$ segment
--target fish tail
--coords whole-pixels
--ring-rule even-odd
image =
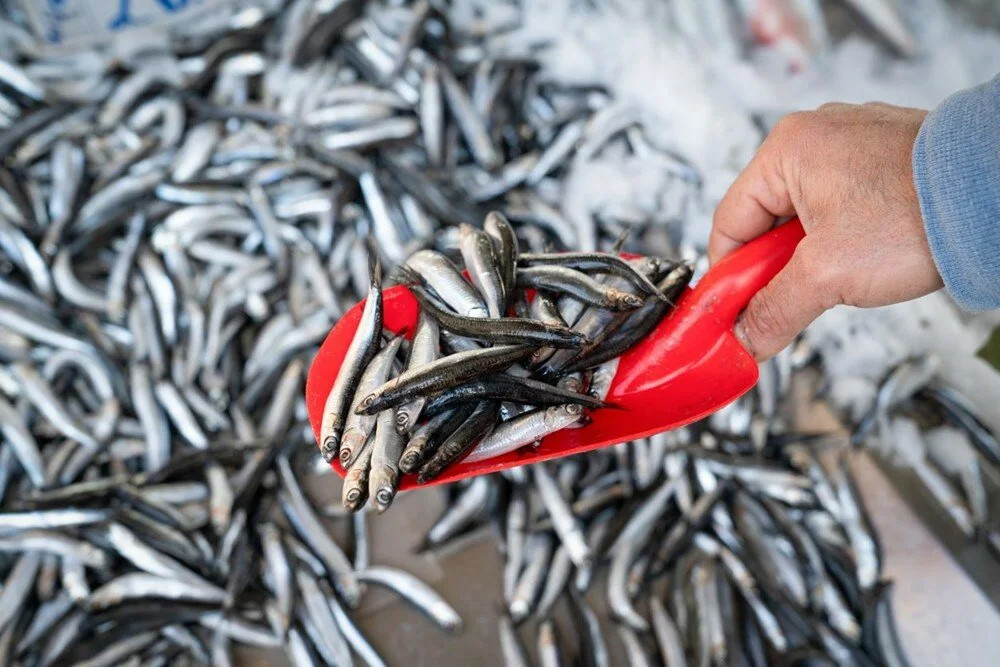
[[[620,254],[631,232],[632,228],[631,224],[626,224],[612,246],[611,251],[614,254]]]
[[[380,289],[382,281],[382,268],[374,238],[370,233],[366,241],[368,249],[368,263],[370,284],[375,289]]]

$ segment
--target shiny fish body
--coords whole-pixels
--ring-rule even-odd
[[[432,589],[415,577],[404,571],[383,567],[371,567],[359,572],[359,580],[389,588],[425,613],[444,630],[456,632],[461,629],[462,619],[452,607]]]
[[[419,317],[416,330],[414,334],[407,363],[407,370],[413,370],[426,365],[436,360],[440,353],[440,337],[437,322],[422,313]],[[396,411],[396,428],[402,434],[406,435],[410,434],[417,423],[426,402],[426,397],[419,397],[414,400],[398,407]]]
[[[494,253],[494,248],[489,236],[484,232],[475,229],[466,224],[460,227],[460,246],[464,262],[468,269],[473,283],[478,289],[486,302],[489,317],[498,318],[503,316],[504,289],[499,271],[498,261]]]
[[[396,419],[391,409],[378,414],[371,456],[369,484],[369,496],[373,501],[378,512],[384,512],[390,505],[397,491],[399,482],[399,472],[398,463],[404,447],[404,438],[396,429]]]
[[[575,270],[557,266],[542,266],[538,267],[527,267],[518,271],[517,280],[519,285],[570,293],[576,299],[589,305],[616,310],[627,310],[637,308],[643,301],[637,296],[618,289],[605,287],[588,275]]]
[[[444,439],[427,461],[421,466],[418,475],[418,483],[424,483],[436,477],[446,468],[462,458],[465,453],[479,441],[491,432],[497,420],[500,404],[496,401],[483,401],[478,404],[458,427]]]
[[[528,344],[547,345],[563,348],[577,348],[587,342],[585,335],[560,325],[552,325],[537,321],[517,318],[478,318],[464,317],[452,314],[438,307],[427,294],[416,288],[413,293],[423,309],[438,321],[442,328],[458,335],[491,344]]]
[[[346,418],[342,435],[339,456],[342,465],[347,466],[353,461],[354,456],[364,444],[375,427],[376,416],[359,414],[357,408],[361,399],[386,382],[394,364],[395,357],[402,341],[402,338],[396,338],[374,355],[358,381],[357,389]]]
[[[517,361],[530,355],[531,347],[508,345],[490,348],[473,350],[441,358],[419,368],[406,371],[396,378],[389,381],[364,398],[359,405],[358,412],[371,413],[403,403],[417,395],[454,385],[482,374],[503,369]]]
[[[532,443],[579,420],[583,410],[577,405],[561,405],[528,413],[502,423],[495,428],[492,434],[476,446],[464,460],[472,462],[496,457]]]
[[[461,420],[465,419],[471,411],[471,407],[466,411],[457,409],[439,414],[417,427],[408,440],[399,460],[400,469],[406,473],[416,472],[426,459],[431,455],[438,444],[457,427]]]
[[[13,406],[0,397],[0,431],[16,455],[22,467],[27,473],[32,483],[37,489],[46,485],[46,477],[43,467],[42,457],[36,441]]]
[[[24,550],[28,551],[54,554],[77,560],[88,567],[98,569],[105,569],[109,563],[107,553],[85,542],[78,541],[56,532],[34,531],[19,532],[16,536],[0,537],[0,551],[7,552]]]
[[[565,499],[562,495],[555,482],[544,466],[536,466],[535,471],[535,482],[541,498],[552,519],[554,528],[570,559],[578,567],[585,567],[589,562],[592,556],[583,534],[582,528]]]
[[[444,256],[431,250],[421,250],[410,256],[406,261],[406,265],[419,275],[424,282],[446,303],[457,313],[469,317],[485,317],[489,314],[486,306],[473,287],[462,276],[451,262]]]
[[[321,451],[327,461],[333,460],[339,453],[340,438],[350,401],[362,373],[376,352],[376,344],[381,333],[382,317],[381,271],[377,257],[369,257],[369,292],[362,315],[362,320],[348,350],[346,361],[341,367],[330,393],[325,401],[321,429]]]
[[[592,408],[604,407],[604,404],[587,395],[527,378],[498,374],[482,380],[475,380],[444,391],[433,397],[427,404],[425,415],[432,416],[461,404],[485,399],[508,400],[529,405],[542,406],[576,404]]]
[[[369,487],[369,477],[371,470],[371,462],[374,446],[374,440],[371,436],[366,443],[362,446],[357,455],[346,470],[342,491],[342,505],[350,512],[356,512],[360,510],[368,499]]]
[[[313,549],[328,570],[328,574],[334,579],[349,605],[355,604],[360,594],[356,577],[350,564],[342,550],[323,529],[296,481],[294,475],[285,459],[279,457],[278,462],[279,475],[288,494],[283,499],[283,509],[296,529]]]
[[[531,6],[293,1],[273,16],[267,6],[227,9],[136,50],[77,47],[66,53],[42,49],[13,13],[2,29],[8,53],[0,64],[0,143],[8,160],[0,170],[0,324],[2,443],[0,447],[0,654],[15,664],[232,664],[241,644],[284,650],[297,663],[383,663],[370,644],[391,649],[375,626],[362,637],[353,608],[382,553],[362,514],[352,515],[352,550],[307,493],[327,466],[311,447],[303,372],[336,320],[371,289],[366,259],[380,256],[390,277],[403,259],[428,295],[459,318],[526,319],[572,328],[589,347],[571,364],[546,374],[549,344],[482,376],[444,372],[382,415],[407,415],[408,444],[433,431],[415,471],[487,400],[497,400],[507,427],[527,446],[557,428],[583,423],[586,410],[561,406],[559,388],[607,398],[619,356],[670,309],[654,297],[635,309],[601,311],[565,293],[574,282],[551,282],[529,307],[518,269],[549,262],[646,298],[649,286],[610,256],[578,253],[625,243],[661,274],[678,258],[697,260],[690,215],[716,187],[711,155],[690,156],[643,106],[624,103],[617,85],[590,80],[584,67],[568,85],[559,63],[569,42],[534,34]],[[733,411],[723,434],[704,421],[681,433],[546,464],[543,502],[534,471],[520,467],[452,486],[422,546],[445,551],[500,534],[505,600],[517,622],[536,612],[546,661],[604,665],[607,648],[627,649],[635,664],[693,659],[755,664],[794,660],[904,664],[904,654],[894,629],[874,533],[845,472],[834,482],[790,451],[788,377],[807,357],[763,367],[763,384]],[[878,417],[929,413],[970,435],[975,456],[1000,461],[995,435],[962,395],[941,383],[934,365],[904,363],[884,386]],[[658,27],[693,44],[723,33],[733,58],[756,50],[740,8],[682,1]],[[989,472],[975,458],[954,468],[932,455],[916,468],[931,490],[984,528],[990,517],[975,479]],[[616,629],[573,594],[594,587],[606,565],[615,570],[616,591],[651,625],[653,637]],[[378,506],[379,451],[391,470],[400,442],[372,439],[348,474]],[[356,381],[382,346],[382,324],[365,311],[362,328],[369,341],[348,364]],[[452,625],[455,619],[407,577],[378,575]],[[504,619],[499,631],[510,664],[536,629]],[[443,352],[501,353],[440,326]],[[765,511],[756,523],[732,520],[741,493],[757,498]],[[568,603],[577,631],[558,638],[552,612]],[[605,9],[571,10],[567,40]],[[438,434],[428,404],[464,417]],[[360,389],[345,387],[337,411],[342,430]],[[677,628],[676,641],[663,642],[656,603]],[[673,484],[674,491],[646,525],[647,505]],[[627,550],[618,539],[634,518],[644,524]],[[411,352],[409,370],[416,372],[439,359]],[[790,14],[820,24],[808,2]],[[762,527],[773,551],[750,548]],[[878,26],[893,25],[883,6]]]
[[[119,604],[127,600],[154,596],[172,599],[182,599],[207,602],[221,602],[225,596],[225,592],[219,588],[193,584],[188,582],[174,581],[153,575],[135,573],[122,576],[93,591],[88,600],[88,604],[93,608],[98,609]]]

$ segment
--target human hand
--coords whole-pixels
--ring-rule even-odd
[[[779,217],[798,215],[806,232],[789,263],[768,285],[753,297],[735,325],[737,337],[759,361],[775,355],[823,311],[840,304],[864,307],[880,306],[920,297],[943,286],[925,235],[912,172],[912,148],[926,111],[876,103],[863,105],[827,104],[815,111],[794,113],[781,119],[722,199],[715,213],[708,251],[712,263],[774,226]]]

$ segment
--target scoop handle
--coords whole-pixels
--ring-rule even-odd
[[[737,317],[746,307],[752,297],[772,280],[788,262],[805,233],[800,220],[795,218],[756,238],[720,260],[706,273],[694,290],[694,309],[712,317],[723,330],[731,330]]]

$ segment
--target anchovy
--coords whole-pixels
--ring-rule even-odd
[[[534,479],[544,506],[549,511],[555,531],[573,563],[578,567],[586,567],[592,556],[582,531],[582,526],[573,514],[572,510],[560,491],[551,475],[544,466],[537,466],[534,470]]]
[[[207,448],[209,442],[207,436],[185,400],[176,387],[169,380],[161,380],[154,385],[153,390],[155,397],[172,423],[183,437],[193,446],[199,449]]]
[[[650,298],[647,304],[626,316],[622,315],[604,329],[605,335],[591,341],[579,351],[574,361],[560,368],[561,372],[568,373],[597,365],[619,356],[648,335],[660,322],[670,309],[677,296],[686,286],[694,273],[688,265],[682,265],[669,273],[658,285],[666,300]]]
[[[685,667],[687,663],[683,643],[675,623],[670,617],[663,604],[657,597],[653,596],[650,601],[650,608],[653,631],[664,663],[672,667]]]
[[[419,129],[418,123],[412,118],[396,116],[391,118],[376,120],[354,129],[333,131],[323,133],[321,139],[321,146],[330,151],[357,150],[369,149],[378,145],[408,139],[417,134]]]
[[[443,156],[443,110],[440,77],[437,65],[432,62],[427,64],[424,68],[420,90],[420,102],[419,115],[422,134],[427,153],[429,164],[434,165],[441,165]]]
[[[400,470],[405,473],[416,473],[420,467],[433,453],[441,442],[457,428],[471,413],[474,407],[470,405],[461,408],[439,414],[417,427],[407,442],[399,461]]]
[[[873,535],[866,518],[867,515],[847,471],[846,461],[842,459],[838,470],[837,491],[841,512],[840,517],[854,552],[859,584],[863,590],[871,589],[877,582],[881,559],[881,550]]]
[[[98,523],[106,519],[110,514],[109,510],[93,509],[79,509],[68,508],[60,509],[0,513],[0,534],[7,532],[34,529],[60,528]]]
[[[0,537],[0,551],[6,552],[17,551],[37,552],[57,555],[77,560],[88,567],[98,569],[104,569],[108,567],[109,563],[108,555],[102,550],[86,542],[80,541],[56,532],[39,530],[28,530],[9,537]]]
[[[642,297],[618,289],[605,286],[582,272],[560,266],[538,266],[517,269],[516,282],[518,286],[534,288],[566,293],[587,304],[613,310],[629,310],[637,308],[642,305]]]
[[[40,564],[41,558],[40,553],[30,551],[20,556],[15,564],[10,570],[0,594],[0,630],[6,627],[12,620],[16,618],[31,591],[31,587],[34,582],[34,578]]]
[[[552,406],[543,410],[536,410],[499,424],[490,435],[481,442],[465,457],[464,461],[471,462],[497,457],[539,440],[552,433],[579,421],[582,416],[582,407],[577,404]]]
[[[505,375],[495,375],[484,379],[472,381],[444,391],[428,401],[425,410],[425,416],[431,417],[453,408],[459,404],[488,399],[517,402],[530,405],[543,406],[577,404],[591,408],[605,407],[604,403],[584,394],[557,387],[529,378],[516,378]]]
[[[556,551],[550,563],[548,577],[539,598],[536,611],[536,616],[544,618],[550,616],[553,607],[559,600],[567,587],[574,565],[565,546],[560,546]]]
[[[298,484],[286,459],[279,457],[277,461],[279,475],[286,493],[281,496],[283,510],[297,531],[316,553],[337,585],[348,604],[354,606],[360,595],[357,580],[350,563],[339,546],[334,542],[323,528]]]
[[[119,523],[111,523],[107,529],[107,538],[110,545],[114,547],[116,552],[142,570],[151,574],[166,578],[183,580],[193,584],[207,587],[212,586],[210,582],[178,561],[166,554],[162,553],[142,540],[124,525]]]
[[[477,376],[501,370],[530,355],[533,349],[529,346],[509,345],[468,351],[444,357],[417,369],[407,371],[386,383],[364,398],[359,405],[358,413],[371,414],[403,403],[416,396],[458,384]]]
[[[530,344],[576,348],[585,344],[587,340],[585,336],[564,326],[550,325],[539,321],[513,318],[492,318],[464,317],[452,314],[439,307],[419,288],[414,288],[413,292],[422,308],[439,323],[440,327],[462,336],[481,341],[497,344]]]
[[[369,292],[358,328],[353,338],[344,363],[340,368],[333,386],[325,401],[321,429],[321,447],[324,458],[329,462],[338,456],[341,434],[346,417],[345,412],[349,406],[351,398],[363,372],[377,351],[376,344],[381,333],[382,317],[381,268],[377,257],[370,250],[369,261]]]
[[[90,450],[97,449],[99,445],[94,437],[84,429],[74,417],[67,411],[43,377],[30,365],[23,363],[17,363],[10,366],[10,371],[17,380],[27,399],[57,428],[67,437],[79,443]]]
[[[373,501],[378,512],[384,512],[392,502],[398,488],[399,480],[399,469],[398,465],[404,446],[404,437],[396,431],[395,415],[390,409],[379,413],[372,448],[369,481],[369,496]]]
[[[507,615],[501,615],[498,622],[498,631],[500,642],[501,654],[503,658],[505,667],[528,667],[530,663],[511,620]]]
[[[484,119],[477,114],[468,96],[450,71],[442,68],[439,73],[448,104],[463,134],[468,147],[477,163],[483,168],[488,170],[497,166],[501,160],[484,125]]]
[[[522,563],[527,532],[528,515],[529,511],[527,493],[519,484],[512,489],[512,496],[507,505],[504,529],[504,535],[506,547],[506,559],[503,571],[503,591],[504,599],[509,602],[513,594]]]
[[[553,541],[551,535],[547,533],[536,533],[527,547],[528,551],[528,560],[519,578],[513,594],[508,602],[508,608],[512,619],[516,623],[528,616],[540,591],[553,550]]]
[[[359,414],[357,410],[362,398],[386,382],[392,369],[402,339],[397,337],[374,355],[359,379],[356,392],[351,402],[342,433],[339,457],[341,464],[347,468],[353,460],[354,456],[368,439],[376,424],[376,416]]]
[[[462,224],[460,228],[460,244],[463,260],[470,274],[470,278],[483,297],[487,305],[488,313],[491,318],[499,318],[505,315],[504,306],[504,286],[500,272],[499,262],[495,254],[493,242],[485,232],[478,230],[467,224]]]
[[[34,487],[39,488],[46,486],[46,480],[41,453],[37,442],[26,426],[22,418],[11,404],[0,398],[0,430]]]
[[[437,323],[425,313],[421,312],[411,344],[409,356],[407,363],[407,370],[414,370],[435,361],[440,355],[440,337]],[[396,428],[402,435],[409,435],[412,431],[425,408],[426,402],[426,397],[419,397],[412,401],[396,408]]]
[[[318,635],[327,653],[332,659],[333,664],[349,666],[353,664],[348,644],[340,630],[332,611],[316,579],[301,568],[296,573],[296,580],[303,603],[308,614],[317,627]]]
[[[432,589],[417,578],[404,571],[386,567],[370,567],[358,573],[359,580],[367,583],[376,584],[390,589],[428,615],[442,629],[453,632],[459,631],[462,626],[462,619],[452,607]]]
[[[385,197],[381,190],[377,180],[371,172],[366,172],[359,177],[359,184],[373,222],[374,236],[378,243],[379,249],[383,251],[391,262],[395,264],[402,260],[402,245],[391,217],[387,206]]]
[[[628,664],[634,667],[651,667],[651,664],[643,646],[635,632],[631,627],[623,625],[618,625],[617,630],[620,638],[625,648]]]
[[[363,507],[368,498],[369,488],[369,477],[371,470],[371,460],[374,448],[374,438],[369,438],[367,442],[362,446],[354,460],[346,470],[342,491],[342,503],[345,509],[350,512],[357,512]]]
[[[88,605],[95,610],[120,604],[126,600],[156,596],[169,599],[183,599],[210,603],[221,602],[225,597],[225,591],[214,586],[207,586],[140,573],[134,573],[121,576],[94,590],[88,598]]]
[[[499,403],[495,401],[483,401],[476,406],[465,421],[443,440],[431,456],[420,468],[418,472],[418,483],[422,484],[435,478],[448,467],[457,461],[478,442],[489,434],[497,420],[499,408]]]
[[[388,117],[394,114],[391,106],[375,102],[347,102],[311,110],[303,115],[303,121],[306,126],[311,128],[334,127],[349,128],[364,124],[365,122]]]
[[[44,100],[46,95],[44,89],[36,83],[26,71],[7,60],[0,59],[0,80],[3,84],[12,88],[20,94],[39,102]]]
[[[442,254],[429,250],[421,250],[408,257],[404,266],[410,269],[453,310],[460,315],[468,317],[486,317],[488,313],[487,307],[475,290],[462,276],[455,266]]]
[[[500,213],[496,211],[490,211],[484,221],[484,229],[492,241],[499,268],[504,299],[501,312],[507,312],[512,304],[516,284],[515,277],[519,254],[518,241],[513,228],[508,220]]]
[[[338,602],[335,597],[328,597],[327,599],[340,630],[351,647],[369,667],[385,667],[386,664],[371,645],[367,641],[360,631],[354,624]]]
[[[441,544],[464,528],[489,506],[489,500],[495,489],[489,478],[480,477],[473,480],[460,494],[444,513],[427,532],[426,541],[430,546]]]
[[[518,264],[526,267],[535,266],[564,266],[578,271],[604,273],[611,274],[623,278],[637,288],[650,295],[663,299],[667,298],[648,277],[634,268],[628,261],[610,254],[596,253],[566,253],[544,254],[522,253],[518,259]]]

